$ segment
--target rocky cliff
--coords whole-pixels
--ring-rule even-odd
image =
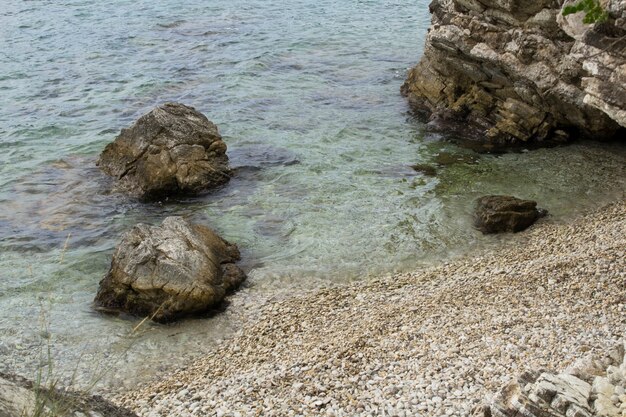
[[[506,145],[529,142],[565,141],[580,137],[607,139],[626,136],[626,1],[609,0],[601,2],[609,17],[605,23],[583,24],[584,12],[563,16],[560,10],[569,3],[557,0],[434,0],[430,6],[432,17],[424,54],[417,66],[410,71],[402,90],[414,111],[436,123],[461,127],[464,134],[492,144]]]

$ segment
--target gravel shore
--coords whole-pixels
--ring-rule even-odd
[[[522,233],[525,242],[505,245],[498,252],[460,259],[428,269],[382,278],[374,281],[318,291],[265,305],[235,337],[223,343],[219,349],[166,378],[114,399],[143,416],[284,416],[307,415],[351,416],[465,416],[512,377],[530,369],[561,370],[578,358],[622,341],[626,333],[626,204],[623,200],[565,224],[541,223]]]

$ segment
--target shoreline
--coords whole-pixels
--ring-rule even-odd
[[[525,371],[540,368],[560,370],[585,354],[601,351],[623,340],[626,330],[626,261],[623,256],[626,245],[626,201],[622,199],[564,224],[542,222],[516,236],[526,237],[505,245],[495,253],[464,257],[430,268],[312,292],[261,305],[256,320],[244,323],[240,331],[207,355],[164,378],[112,399],[143,416],[178,415],[381,415],[467,415],[507,380]]]

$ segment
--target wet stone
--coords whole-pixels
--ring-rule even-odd
[[[231,174],[226,153],[227,147],[218,131],[217,126],[194,108],[177,103],[165,103],[139,118],[133,125],[123,130],[114,141],[106,146],[97,163],[101,170],[117,180],[115,189],[146,200],[153,200],[178,194],[193,195],[208,189],[217,187],[229,181]]]
[[[491,195],[479,198],[476,202],[475,217],[474,223],[475,227],[484,233],[517,232],[524,230],[531,225],[538,219],[548,214],[545,210],[537,209],[537,202],[530,200],[524,200],[511,196]]]

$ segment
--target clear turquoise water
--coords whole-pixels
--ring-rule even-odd
[[[109,384],[132,383],[202,352],[241,324],[237,308],[251,300],[403,270],[498,243],[503,238],[483,237],[469,227],[472,200],[486,193],[505,193],[536,199],[552,213],[551,221],[564,221],[577,212],[625,195],[624,146],[588,144],[516,154],[476,156],[475,161],[440,168],[437,178],[423,177],[409,167],[416,162],[431,163],[441,152],[470,153],[423,131],[421,124],[410,117],[399,89],[408,68],[419,60],[429,19],[427,1],[236,0],[142,1],[113,0],[108,2],[66,1],[4,2],[0,11],[0,367],[33,376],[40,355],[37,347],[50,342],[58,371],[67,373],[77,367],[86,375],[94,364],[123,363],[104,378]],[[127,336],[137,321],[97,315],[90,305],[120,234],[138,221],[156,222],[173,213],[205,222],[241,247],[250,280],[225,314],[208,320],[190,320],[171,326],[146,325],[138,335]],[[239,168],[237,177],[221,190],[199,198],[146,205],[108,192],[109,183],[93,165],[99,152],[123,128],[157,104],[175,100],[194,106],[218,124],[228,144],[232,165]],[[41,330],[47,327],[52,339],[42,339]]]

